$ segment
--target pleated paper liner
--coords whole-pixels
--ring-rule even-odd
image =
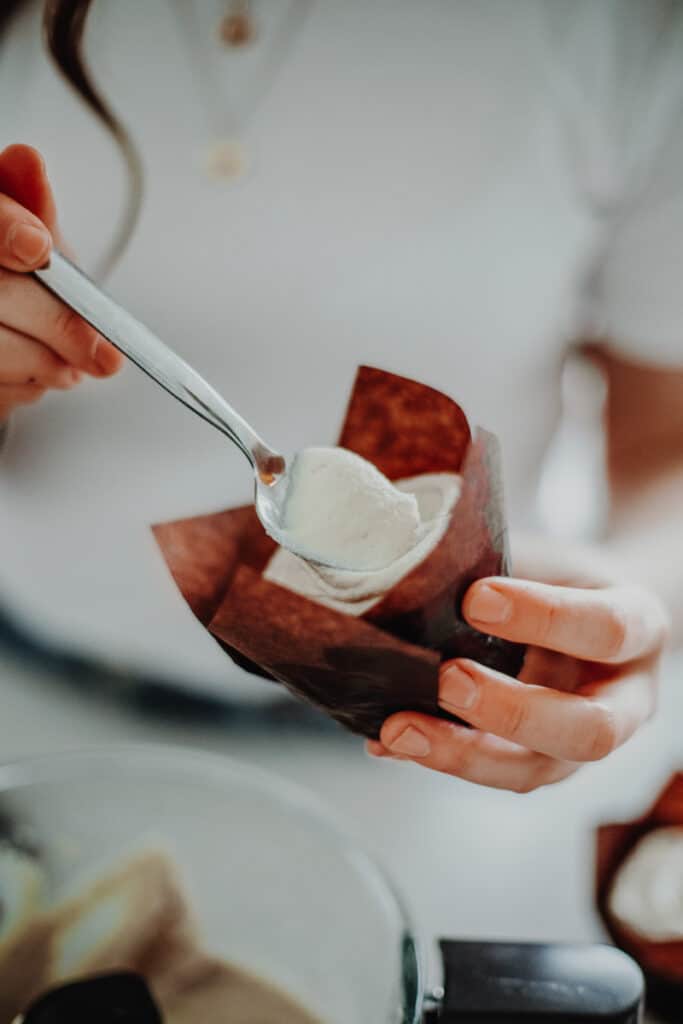
[[[610,936],[615,943],[638,961],[646,977],[648,1006],[678,1024],[683,1020],[683,941],[651,941],[636,933],[615,919],[610,912],[608,904],[611,887],[618,872],[629,854],[644,836],[662,827],[683,826],[683,773],[676,773],[671,779],[650,810],[640,818],[624,823],[605,824],[598,829],[596,835],[596,900],[599,913]]]
[[[460,618],[460,603],[467,588],[475,579],[509,572],[498,441],[492,434],[478,428],[473,437],[462,409],[449,397],[420,383],[373,368],[359,368],[338,444],[370,460],[391,480],[441,472],[462,474],[462,490],[441,540],[426,558],[359,618],[323,606],[267,580],[262,575],[278,546],[264,532],[251,506],[154,526],[155,536],[176,583],[195,615],[238,665],[259,676],[272,679],[327,712],[352,731],[375,739],[385,718],[397,711],[409,709],[449,718],[437,704],[439,666],[442,660],[463,655],[515,676],[521,668],[524,648],[475,631]]]

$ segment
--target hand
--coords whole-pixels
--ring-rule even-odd
[[[41,156],[30,147],[14,145],[0,153],[0,423],[17,407],[36,401],[50,388],[68,390],[79,382],[83,373],[96,377],[108,377],[119,369],[123,361],[121,355],[92,328],[49,293],[27,273],[47,262],[53,239],[60,244],[54,200]]]
[[[438,699],[442,708],[471,724],[473,728],[411,712],[399,712],[384,723],[379,741],[369,741],[367,750],[374,756],[416,761],[424,766],[483,785],[524,792],[564,779],[586,762],[602,759],[625,741],[652,715],[656,700],[658,664],[668,633],[668,616],[656,597],[638,587],[597,578],[591,582],[584,575],[579,586],[497,577],[478,581],[469,588],[462,607],[465,619],[483,632],[529,645],[519,681],[463,658],[442,665]]]

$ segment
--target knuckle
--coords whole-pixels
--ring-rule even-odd
[[[653,646],[655,650],[660,650],[668,646],[672,637],[672,618],[671,614],[658,599],[655,599],[652,617],[653,623],[653,635],[654,641]]]
[[[598,656],[602,661],[619,663],[630,660],[645,652],[662,650],[667,644],[670,637],[671,622],[670,615],[658,598],[639,586],[621,587],[618,595],[613,591],[613,605],[605,611],[600,620],[600,649]]]
[[[71,344],[78,346],[81,353],[90,356],[97,339],[97,332],[73,310],[67,306],[61,305],[55,317],[54,328],[57,335]]]
[[[606,617],[603,634],[604,639],[606,656],[611,659],[617,659],[625,651],[629,636],[629,622],[628,617],[623,610],[614,608],[610,610]]]
[[[457,741],[449,744],[447,756],[447,763],[443,765],[443,770],[454,776],[468,780],[472,776],[475,765],[477,741],[478,736],[475,730],[468,730],[463,733],[458,732]]]
[[[517,739],[524,733],[529,711],[521,686],[513,691],[504,708],[500,708],[499,713],[500,728],[502,735],[510,739]]]
[[[560,610],[554,601],[539,602],[537,610],[539,625],[539,642],[542,644],[551,640],[556,633]]]
[[[618,729],[614,714],[608,707],[597,702],[591,702],[588,706],[592,708],[592,719],[585,729],[585,740],[580,760],[587,761],[598,761],[612,753],[618,744]]]
[[[512,788],[514,792],[523,795],[530,793],[546,785],[551,781],[550,776],[550,761],[546,756],[538,754],[532,757],[523,776],[519,777]]]
[[[55,330],[59,336],[69,339],[72,339],[80,335],[80,325],[82,322],[76,313],[69,307],[62,305],[61,304],[55,316],[54,326]]]
[[[517,778],[511,787],[512,791],[519,795],[526,795],[532,792],[541,785],[534,777],[526,777],[518,779]]]

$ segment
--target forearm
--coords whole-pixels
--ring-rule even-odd
[[[665,603],[672,617],[674,643],[683,643],[683,458],[666,461],[654,457],[646,471],[642,467],[642,459],[638,461],[637,471],[624,464],[613,476],[613,511],[610,535],[606,546],[630,578],[655,592]]]
[[[605,411],[608,468],[611,491],[611,511],[609,536],[602,549],[615,565],[618,572],[654,592],[663,600],[671,615],[674,643],[683,643],[683,369],[636,363],[617,355],[607,347],[592,347],[588,350],[605,375],[608,396]]]

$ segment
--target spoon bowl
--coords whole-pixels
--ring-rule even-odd
[[[282,546],[288,547],[283,528],[283,511],[290,480],[285,460],[280,455],[278,464],[281,468],[276,471],[271,471],[257,468],[255,474],[255,492],[254,503],[257,516],[267,533]]]

